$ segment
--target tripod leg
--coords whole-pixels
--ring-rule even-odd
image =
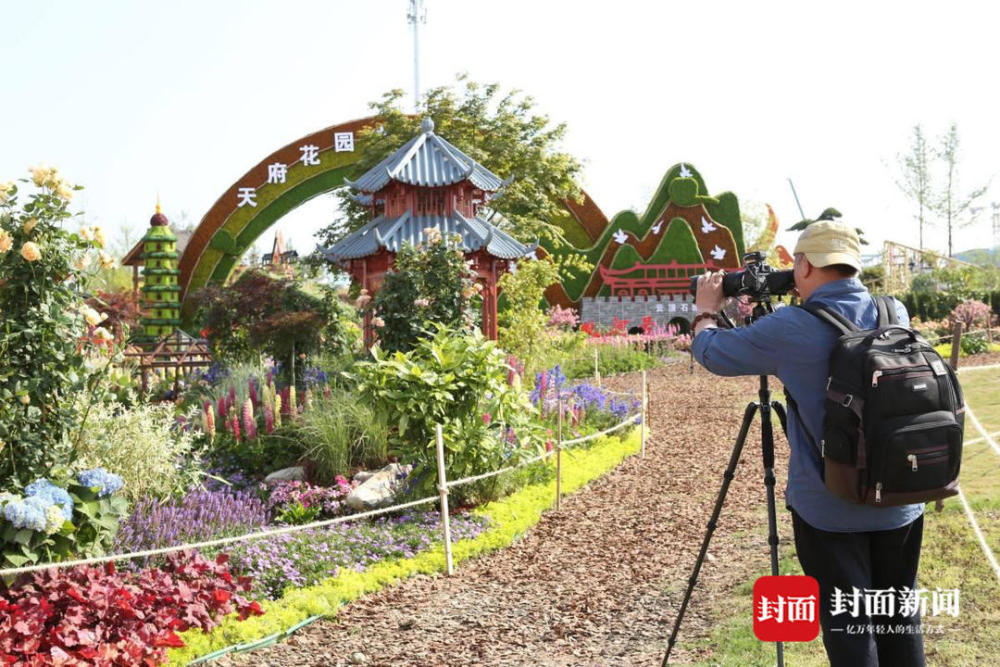
[[[705,557],[731,482],[734,477],[736,467],[739,461],[745,441],[756,412],[760,406],[756,403],[749,403],[745,411],[741,427],[732,452],[716,502],[712,515],[707,525],[707,529],[691,575],[688,580],[688,585],[683,599],[679,609],[677,618],[668,641],[668,647],[662,663],[664,667],[669,664],[669,657],[676,640],[679,629]]]
[[[771,401],[771,407],[778,416],[783,432],[787,436],[787,416],[785,408],[779,401]]]
[[[770,551],[771,573],[774,577],[779,574],[778,557],[778,544],[775,489],[776,481],[774,470],[775,461],[773,427],[771,417],[772,404],[766,376],[761,376],[760,381],[762,458],[764,470],[764,481],[766,490],[768,517],[768,540]],[[783,642],[777,642],[776,646],[778,667],[783,667]],[[784,409],[778,404],[779,409],[778,414],[783,427],[785,426]]]

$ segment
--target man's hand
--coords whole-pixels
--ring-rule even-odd
[[[697,288],[695,300],[697,311],[700,313],[717,313],[721,311],[723,303],[725,299],[722,289],[722,284],[724,271],[705,273],[698,277]]]

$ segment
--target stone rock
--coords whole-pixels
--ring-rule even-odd
[[[406,477],[413,468],[409,465],[403,466],[397,463],[391,463],[373,474],[358,486],[352,490],[345,500],[346,504],[353,509],[360,511],[370,510],[391,505],[395,496],[402,488]]]
[[[358,472],[354,475],[352,479],[359,484],[363,483],[372,477],[377,472],[373,471],[365,471],[363,470]]]
[[[352,664],[367,664],[369,661],[368,657],[363,653],[359,651],[351,654],[349,661]]]
[[[305,469],[301,466],[294,466],[272,472],[265,477],[265,482],[284,481],[306,481]]]

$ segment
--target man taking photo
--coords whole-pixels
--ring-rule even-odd
[[[692,349],[695,359],[711,372],[722,376],[771,375],[778,377],[795,400],[797,409],[789,410],[787,426],[790,449],[785,505],[791,512],[796,551],[804,573],[818,580],[820,591],[819,610],[825,648],[832,666],[921,667],[925,664],[919,614],[869,618],[862,603],[860,615],[831,614],[835,587],[848,596],[855,591],[915,589],[923,526],[923,503],[883,507],[852,503],[833,494],[824,484],[820,444],[809,434],[822,434],[830,354],[839,336],[833,328],[803,308],[783,307],[743,328],[718,329],[716,316],[723,306],[722,271],[699,277],[696,299],[697,311]],[[801,234],[794,251],[794,281],[800,300],[821,305],[837,312],[864,330],[876,328],[878,317],[876,302],[857,277],[861,267],[859,238],[853,229],[835,220],[811,223]],[[872,624],[914,626],[912,633],[876,634],[868,627]],[[909,324],[905,307],[895,301],[900,325]]]

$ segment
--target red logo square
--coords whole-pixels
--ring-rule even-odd
[[[819,584],[812,576],[763,576],[756,580],[753,592],[753,624],[755,636],[762,641],[777,642],[810,641],[816,638],[820,632],[819,613]]]

